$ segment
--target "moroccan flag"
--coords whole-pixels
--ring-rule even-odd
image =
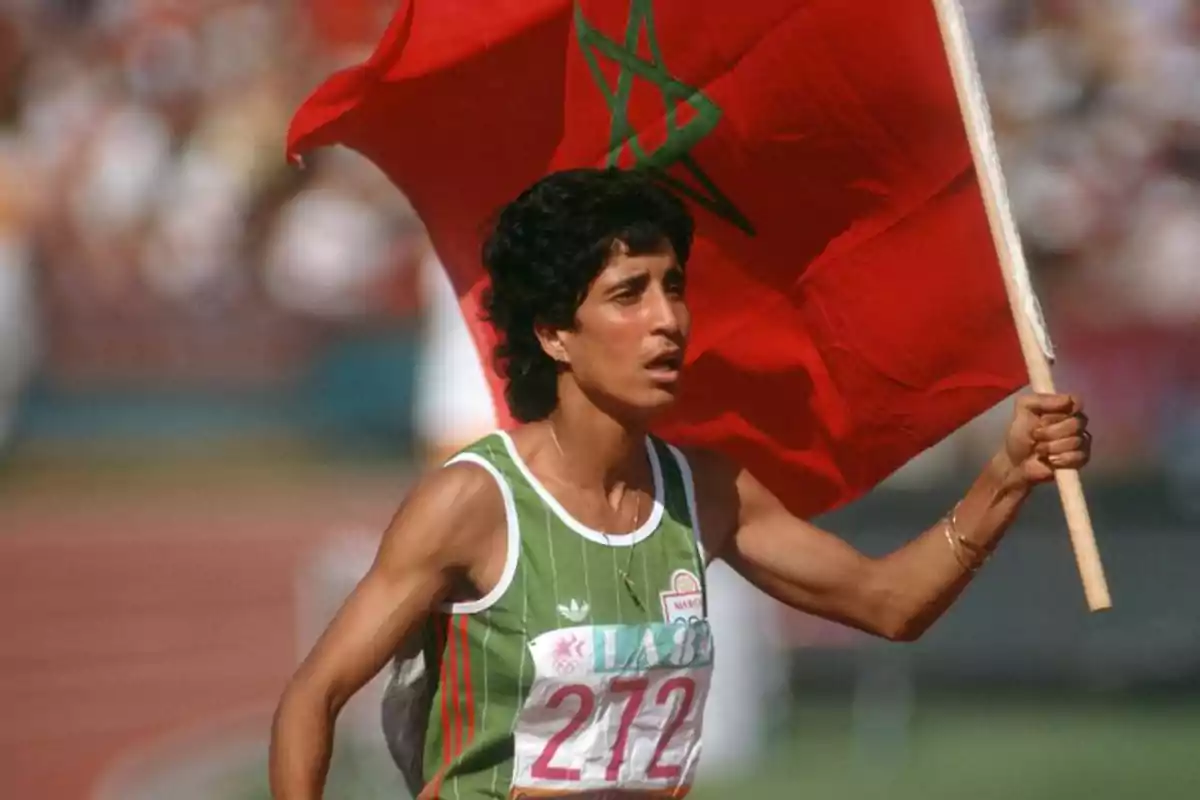
[[[490,373],[494,334],[477,316],[485,278],[479,254],[488,218],[534,180],[556,169],[614,164],[648,170],[688,201],[697,219],[697,238],[688,273],[694,325],[682,398],[660,433],[674,441],[721,448],[753,471],[797,513],[810,516],[851,499],[1025,383],[1023,364],[931,0],[758,0],[734,6],[712,0],[405,0],[369,62],[331,77],[299,110],[290,133],[290,154],[340,142],[372,159],[413,202],[453,280]],[[501,398],[501,383],[491,374],[494,397]]]

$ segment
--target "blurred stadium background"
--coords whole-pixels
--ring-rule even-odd
[[[5,0],[0,5],[0,797],[17,799],[265,798],[266,723],[285,678],[361,567],[431,443],[414,411],[424,348],[430,340],[431,258],[419,222],[400,196],[365,162],[341,151],[319,153],[302,172],[283,163],[282,138],[291,110],[326,73],[363,56],[393,9],[388,0]],[[1117,608],[1108,615],[1088,617],[1054,493],[1045,492],[960,604],[918,645],[894,646],[769,608],[742,624],[762,630],[785,668],[744,771],[714,775],[693,796],[834,798],[1200,798],[1200,155],[1200,3],[1193,0],[966,0],[1017,213],[1060,355],[1059,385],[1086,394],[1098,445],[1086,485]],[[941,514],[994,445],[1003,408],[916,460],[869,498],[822,520],[869,552],[891,548]],[[330,797],[405,797],[380,745],[373,700],[364,696],[345,721]]]

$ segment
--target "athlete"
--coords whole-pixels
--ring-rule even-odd
[[[274,720],[270,766],[272,789],[279,800],[309,800],[322,796],[336,716],[348,699],[390,661],[395,665],[384,700],[384,725],[390,748],[418,798],[588,797],[681,797],[687,793],[697,765],[714,645],[705,612],[705,565],[722,558],[757,587],[789,606],[896,641],[915,640],[952,603],[1001,538],[1034,486],[1052,479],[1055,469],[1084,467],[1091,442],[1079,402],[1068,395],[1021,396],[1003,443],[961,501],[939,523],[884,558],[867,558],[839,538],[795,517],[748,472],[715,452],[676,449],[647,432],[679,392],[690,323],[685,284],[694,223],[680,201],[636,172],[579,169],[543,178],[502,211],[482,255],[492,283],[484,307],[501,340],[496,355],[506,377],[506,401],[521,427],[485,437],[424,478],[406,499],[383,537],[376,560],[285,689]]]

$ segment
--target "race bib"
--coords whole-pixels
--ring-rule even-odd
[[[520,713],[515,732],[513,798],[570,797],[682,797],[691,785],[700,753],[702,718],[711,676],[713,648],[710,628],[706,620],[693,619],[645,625],[581,626],[546,632],[529,643],[535,669],[531,690]]]

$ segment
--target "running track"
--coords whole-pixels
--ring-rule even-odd
[[[402,495],[403,477],[353,477],[307,470],[302,478],[205,479],[202,484],[159,476],[134,482],[105,478],[90,486],[83,478],[51,479],[0,488],[0,798],[15,800],[72,800],[90,798],[99,780],[117,760],[173,734],[241,714],[262,712],[264,738],[270,709],[295,662],[293,579],[306,554],[335,531],[351,528],[381,529]]]

